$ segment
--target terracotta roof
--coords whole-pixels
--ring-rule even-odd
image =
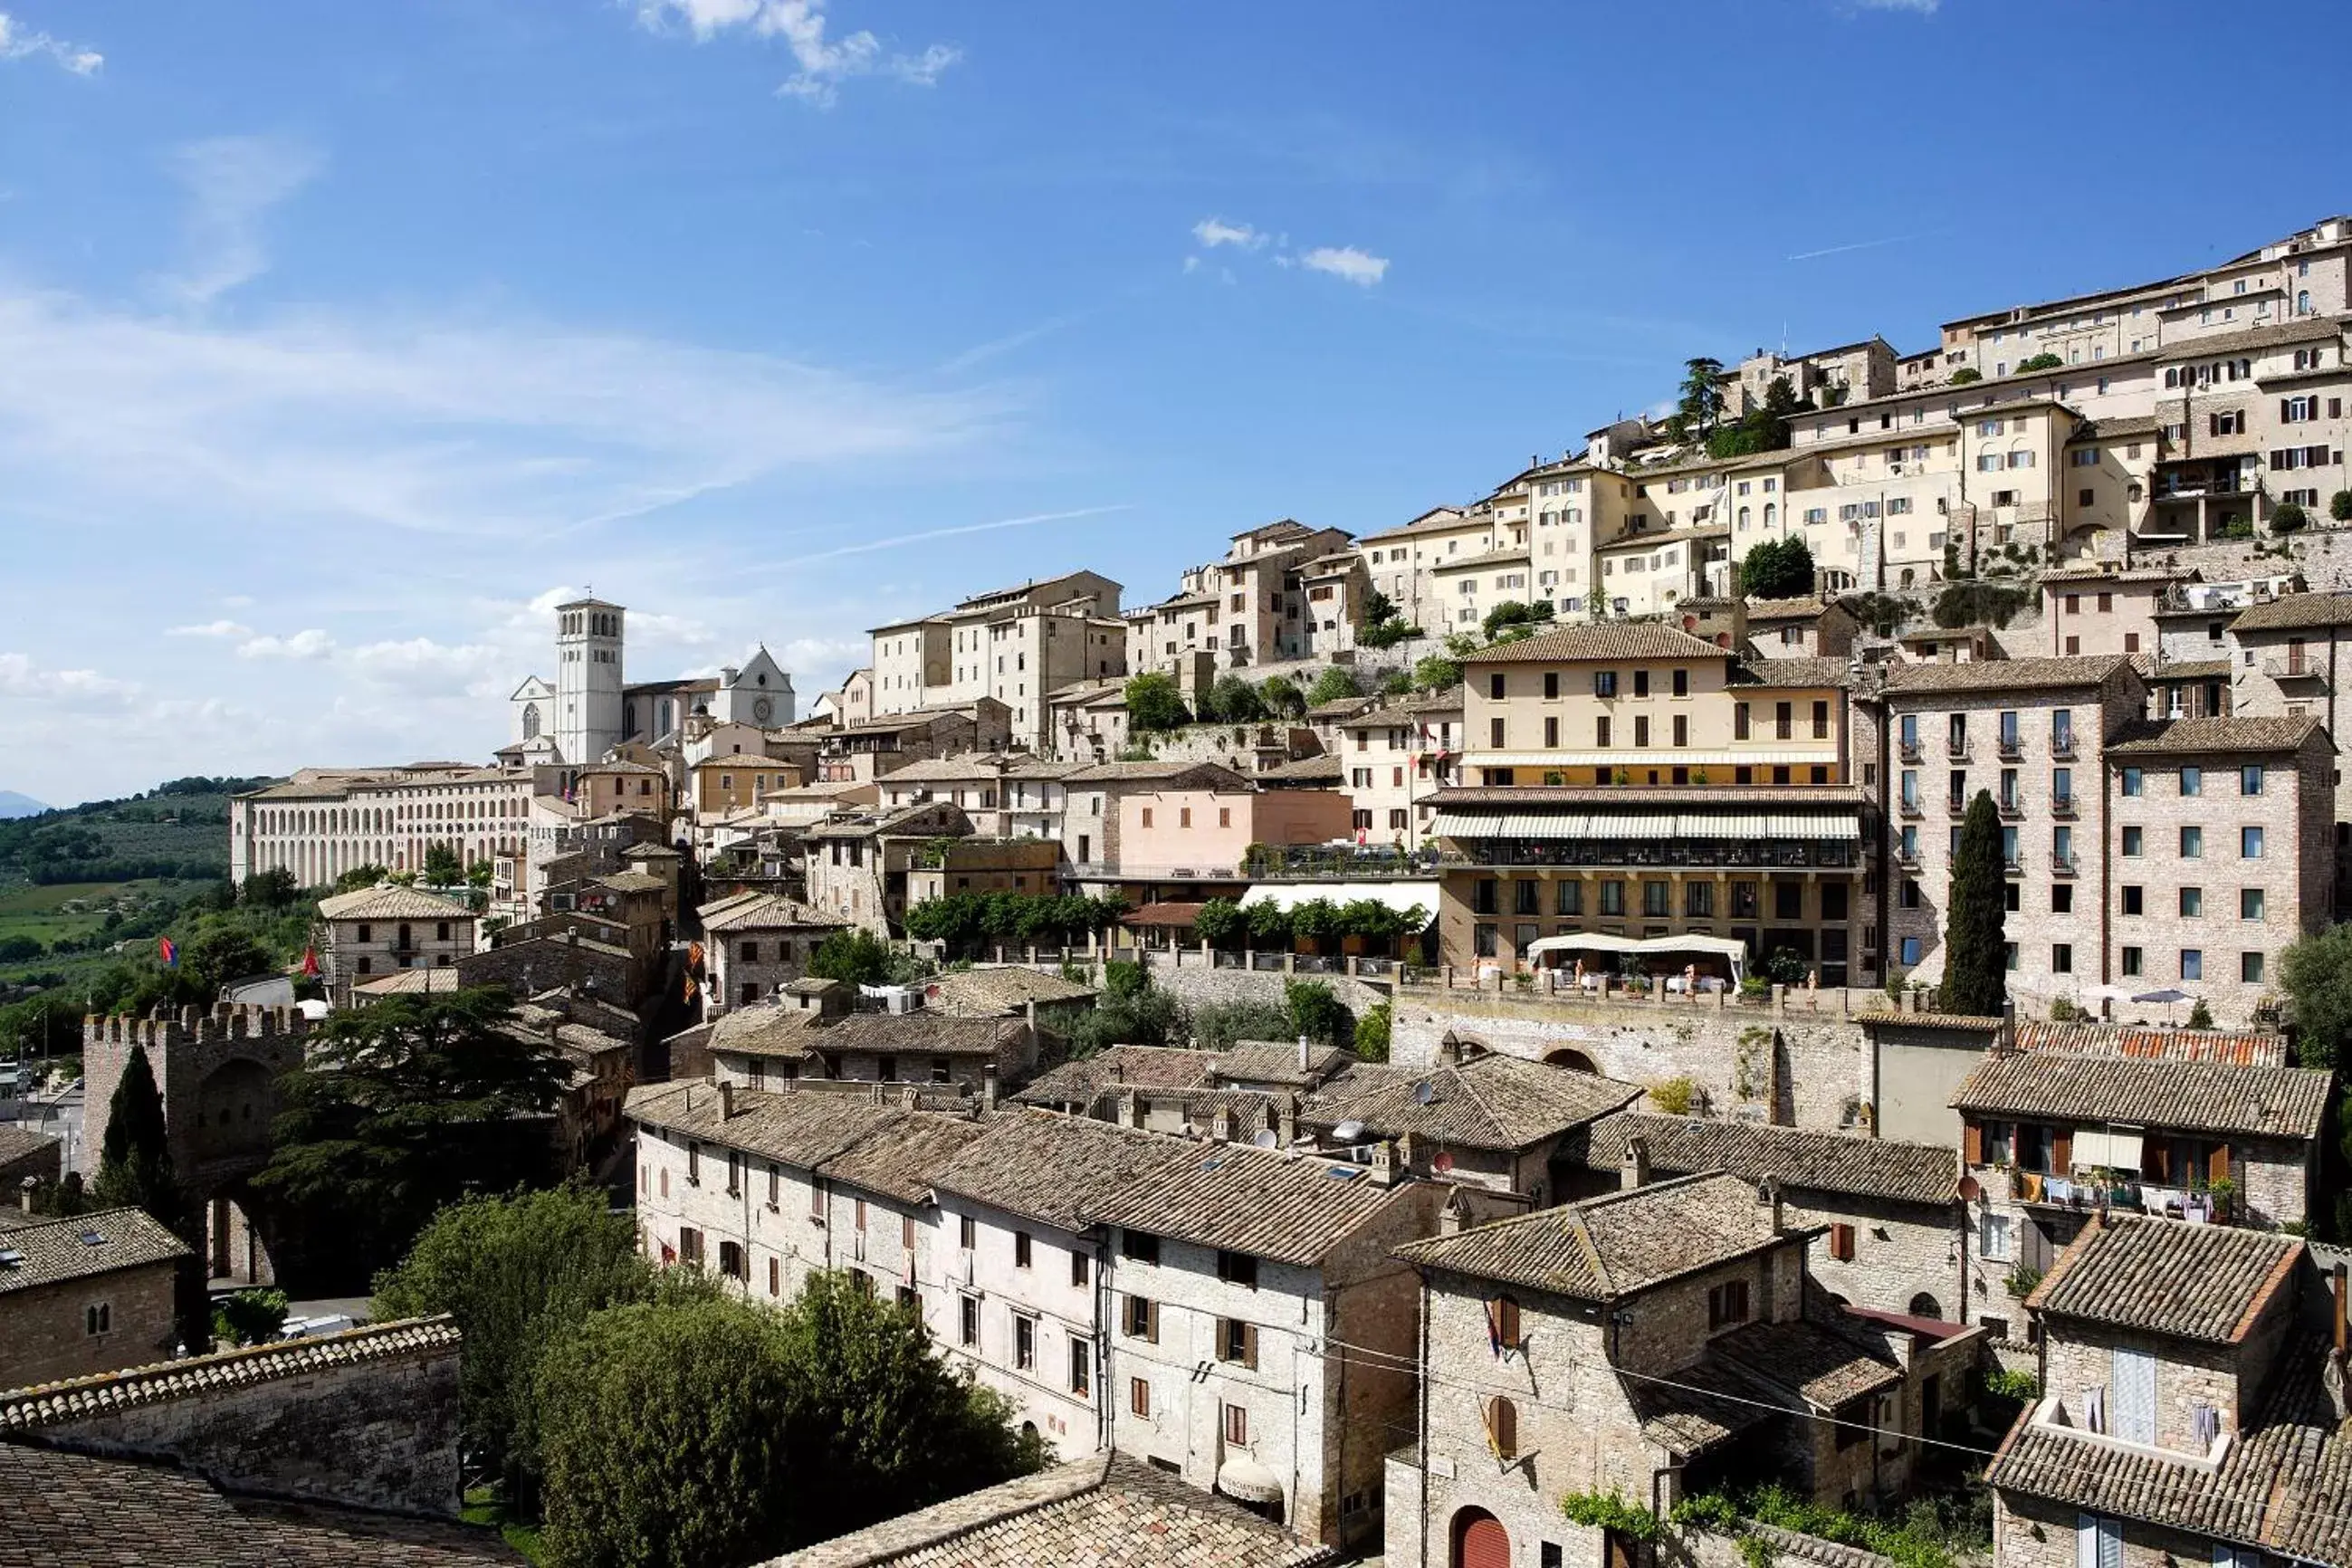
[[[1187,1147],[1181,1141],[1162,1135],[1049,1111],[1020,1109],[1002,1112],[989,1123],[987,1135],[966,1147],[934,1175],[934,1188],[1072,1230],[1083,1229],[1096,1205],[1166,1163],[1171,1150]]]
[[[1397,1067],[1361,1065],[1341,1075],[1313,1097],[1300,1120],[1321,1127],[1354,1121],[1383,1138],[1407,1133],[1444,1144],[1514,1152],[1529,1149],[1621,1109],[1644,1093],[1642,1087],[1507,1055],[1491,1054],[1425,1074]]]
[[[950,972],[925,983],[926,1009],[939,1016],[980,1017],[999,1016],[1024,1009],[1030,1002],[1045,1005],[1081,1001],[1097,995],[1096,987],[1045,972],[1016,965]]]
[[[2230,677],[2233,672],[2231,661],[2226,658],[2207,660],[2190,660],[2172,661],[2152,667],[2147,673],[2148,679],[2155,681],[2221,679]]]
[[[2111,1216],[2086,1226],[2027,1299],[2027,1306],[2047,1317],[2061,1317],[2220,1344],[2238,1343],[2252,1330],[2255,1317],[2305,1256],[2299,1237],[2227,1226],[2189,1225],[2159,1218]]]
[[[2300,1139],[2317,1137],[2333,1075],[2326,1070],[2277,1067],[2238,1067],[2211,1062],[2143,1059],[2034,1051],[1989,1055],[1951,1094],[1952,1107],[1977,1113],[2110,1121],[2169,1129]]]
[[[442,1316],[393,1321],[336,1333],[263,1344],[0,1393],[0,1436],[24,1435],[59,1423],[74,1422],[223,1389],[308,1376],[323,1369],[425,1352],[456,1351],[461,1337],[451,1318]],[[9,1234],[6,1245],[15,1246],[22,1231]]]
[[[772,1004],[742,1006],[719,1018],[708,1043],[712,1051],[800,1059],[814,1053],[846,1051],[908,1056],[935,1055],[995,1056],[1020,1039],[1026,1020],[1009,1016],[956,1016],[925,1012],[822,1014],[812,1010]]]
[[[756,930],[824,928],[834,929],[845,926],[847,922],[821,913],[811,907],[772,892],[752,891],[701,906],[697,911],[706,931],[719,932]]]
[[[1774,1322],[1756,1321],[1708,1342],[1708,1353],[1728,1361],[1765,1386],[1788,1391],[1816,1410],[1828,1411],[1847,1401],[1901,1383],[1903,1372],[1889,1357],[1874,1354],[1856,1342],[1813,1322],[1801,1319]]]
[[[47,1285],[173,1260],[191,1254],[188,1247],[143,1211],[121,1207],[13,1228],[0,1243],[0,1253],[15,1253],[16,1262],[0,1262],[0,1296]],[[0,1429],[6,1426],[5,1414],[0,1414]]]
[[[1204,906],[1202,902],[1161,901],[1142,905],[1120,918],[1120,923],[1131,927],[1166,927],[1191,928]]]
[[[10,1123],[0,1122],[0,1164],[9,1163],[45,1149],[60,1147],[60,1139]]]
[[[986,1126],[965,1116],[918,1111],[879,1125],[844,1152],[820,1163],[815,1170],[827,1180],[873,1192],[903,1203],[918,1205],[927,1200],[937,1173],[970,1144],[986,1134]]]
[[[1636,1379],[1620,1381],[1644,1437],[1674,1455],[1691,1458],[1775,1416],[1751,1379],[1732,1364],[1709,1356],[1676,1373],[1672,1384]]]
[[[375,887],[324,898],[319,903],[320,915],[330,921],[389,920],[474,920],[473,912],[463,905],[413,887],[385,882]]]
[[[603,875],[593,879],[601,885],[618,892],[643,892],[666,890],[670,885],[668,879],[643,870],[629,869]]]
[[[2352,625],[2352,593],[2302,593],[2284,595],[2242,610],[2231,624],[2232,633],[2294,629]]]
[[[2094,565],[2045,572],[2041,578],[2042,585],[2074,587],[2095,584],[2170,584],[2194,579],[2194,572],[2162,567],[2122,568],[2111,569]]]
[[[1263,769],[1256,776],[1264,787],[1299,786],[1323,783],[1338,783],[1346,777],[1346,765],[1340,757],[1326,753],[1289,761]]]
[[[1773,689],[1843,689],[1849,684],[1853,675],[1845,659],[1835,658],[1746,658],[1732,667],[1731,684]]]
[[[1446,560],[1435,563],[1432,569],[1433,573],[1484,568],[1494,565],[1528,562],[1531,554],[1524,546],[1490,551],[1475,556]]]
[[[484,1563],[522,1563],[526,1559],[505,1544],[498,1531],[442,1521],[226,1496],[195,1474],[174,1467],[56,1451],[22,1444],[0,1443],[0,1494],[9,1497],[9,1515],[0,1529],[0,1556],[23,1563],[104,1563],[110,1568],[244,1568],[264,1563],[286,1568],[476,1568]]]
[[[1725,649],[1675,627],[1650,622],[1612,622],[1564,626],[1548,633],[1474,652],[1463,661],[1465,665],[1507,662],[1571,662],[1640,659],[1674,659],[1729,658]]]
[[[1855,1022],[1869,1026],[1906,1026],[1961,1031],[1982,1031],[1989,1039],[2001,1027],[2003,1020],[2000,1016],[1948,1014],[1928,1011],[1914,1013],[1877,1008],[1866,1008],[1855,1015]]]
[[[2189,361],[2221,357],[2240,351],[2337,339],[2344,332],[2341,320],[2315,315],[2212,336],[2188,339],[2161,347],[2157,357],[2166,361]]]
[[[1064,783],[1074,784],[1106,783],[1149,783],[1244,790],[1249,783],[1244,775],[1221,764],[1210,763],[1153,760],[1108,762],[1088,765],[1064,775]]]
[[[1588,1301],[1606,1300],[1750,1254],[1781,1240],[1756,1188],[1737,1177],[1719,1173],[1676,1178],[1414,1242],[1397,1248],[1397,1256],[1431,1268],[1527,1286]]]
[[[2344,1504],[2352,1494],[2352,1451],[2321,1373],[2329,1358],[2326,1335],[2315,1332],[2294,1338],[2279,1351],[2277,1374],[2257,1411],[2213,1466],[2095,1438],[2021,1415],[1987,1471],[1996,1489],[2053,1500],[2070,1510],[2116,1515],[2168,1526],[2193,1535],[2265,1549],[2285,1559],[2339,1565],[2352,1563],[2352,1514]]]
[[[1196,1489],[1129,1457],[1107,1455],[1085,1458],[916,1511],[766,1563],[761,1568],[1035,1568],[1044,1564],[1085,1564],[1088,1568],[1153,1568],[1180,1564],[1209,1568],[1310,1568],[1337,1560],[1332,1548],[1298,1541],[1283,1529],[1216,1495]]]
[[[1357,1060],[1351,1049],[1338,1045],[1310,1046],[1307,1066],[1299,1066],[1297,1041],[1237,1040],[1227,1050],[1213,1053],[1207,1068],[1208,1081],[1233,1084],[1268,1084],[1302,1088],[1324,1081],[1344,1066]]]
[[[2053,657],[1959,662],[1930,662],[1894,666],[1888,669],[1886,689],[1890,696],[1921,693],[1953,693],[2096,689],[2132,664],[2127,655]]]
[[[1391,726],[1403,727],[1416,724],[1424,717],[1434,714],[1461,713],[1465,707],[1464,687],[1457,684],[1434,692],[1415,694],[1391,701],[1381,707],[1349,721],[1349,727],[1369,729]]]
[[[2013,1042],[2019,1049],[2090,1056],[2098,1055],[2146,1059],[2217,1062],[2236,1066],[2284,1067],[2289,1065],[2286,1037],[2271,1031],[2197,1031],[2113,1024],[2073,1023],[2020,1020],[2013,1026]]]
[[[357,984],[352,987],[353,994],[377,997],[397,994],[431,994],[455,992],[462,988],[462,978],[458,970],[452,965],[399,971]]]
[[[1342,1239],[1394,1201],[1411,1201],[1409,1187],[1379,1185],[1369,1167],[1328,1162],[1240,1144],[1191,1145],[1159,1167],[1099,1199],[1089,1210],[1090,1219],[1282,1262],[1312,1268]]]
[[[1950,1146],[1909,1143],[1851,1134],[1737,1121],[1685,1117],[1626,1110],[1593,1123],[1583,1157],[1591,1170],[1622,1170],[1628,1141],[1637,1136],[1645,1142],[1653,1172],[1681,1174],[1718,1169],[1754,1184],[1773,1177],[1786,1187],[1943,1205],[1956,1202],[1960,1171],[1958,1154]]]
[[[1750,623],[1817,618],[1833,605],[1813,596],[1779,599],[1751,600],[1747,602],[1746,619]],[[1685,600],[1685,608],[1694,601]]]
[[[2248,752],[2284,752],[2298,750],[2322,725],[2319,717],[2308,716],[2244,716],[2185,718],[2167,721],[2139,721],[2126,725],[2105,747],[2108,756],[2188,756]]]
[[[1376,706],[1379,700],[1375,697],[1359,695],[1335,699],[1312,704],[1306,710],[1309,720],[1319,719],[1350,720]]]
[[[706,1080],[636,1087],[628,1093],[624,1113],[632,1121],[694,1139],[740,1150],[807,1171],[847,1150],[860,1139],[909,1113],[874,1096],[821,1091],[733,1089],[734,1116],[723,1117],[719,1088]]]
[[[1035,1079],[1015,1097],[1023,1102],[1045,1106],[1091,1104],[1097,1093],[1116,1093],[1125,1089],[1178,1089],[1196,1087],[1206,1083],[1209,1059],[1216,1053],[1187,1047],[1116,1045],[1089,1057],[1066,1062]]]

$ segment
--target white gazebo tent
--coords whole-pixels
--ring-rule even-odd
[[[1637,939],[1593,933],[1575,933],[1538,939],[1527,948],[1525,955],[1539,966],[1558,967],[1572,963],[1578,954],[1605,954],[1685,962],[1701,954],[1722,961],[1735,987],[1744,979],[1748,952],[1744,942],[1699,934]],[[1669,963],[1666,967],[1680,967],[1679,963]]]

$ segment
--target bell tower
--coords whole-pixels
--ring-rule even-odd
[[[577,766],[596,763],[624,738],[624,607],[587,596],[558,606],[558,670],[552,731],[562,762]]]

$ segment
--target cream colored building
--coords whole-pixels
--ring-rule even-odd
[[[1477,636],[1485,616],[1503,603],[1526,603],[1529,597],[1529,555],[1524,545],[1449,560],[1437,564],[1430,574],[1440,626],[1430,626],[1426,613],[1422,623],[1424,630],[1436,637],[1460,632]]]
[[[1426,840],[1438,791],[1459,783],[1465,729],[1463,691],[1458,687],[1441,692],[1408,697],[1340,721],[1337,762],[1344,770],[1356,832],[1370,844],[1418,850]]]
[[[1195,662],[1201,653],[1212,654],[1217,671],[1294,660],[1352,645],[1353,625],[1339,630],[1352,599],[1355,617],[1360,619],[1362,591],[1344,592],[1354,574],[1341,558],[1354,553],[1354,539],[1343,530],[1314,528],[1286,519],[1234,535],[1223,560],[1186,571],[1179,593],[1159,605],[1137,607],[1124,617],[1129,670],[1174,673],[1189,691],[1203,672]],[[1310,602],[1309,570],[1325,596]],[[1317,630],[1327,618],[1334,624],[1327,630]]]
[[[238,885],[256,871],[284,868],[302,886],[321,886],[357,868],[372,865],[400,872],[422,869],[426,853],[436,845],[448,847],[467,867],[527,853],[532,801],[561,790],[564,770],[551,766],[516,770],[429,764],[407,768],[360,769],[302,768],[289,781],[234,798],[229,806],[230,878]]]
[[[1079,681],[1126,674],[1127,630],[1119,616],[1120,584],[1094,573],[1082,571],[968,597],[947,612],[873,629],[873,714],[880,718],[924,710],[961,708],[985,699],[1004,704],[1013,740],[1033,750],[1049,744],[1046,693]]]

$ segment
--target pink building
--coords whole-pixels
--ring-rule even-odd
[[[1192,788],[1132,793],[1118,799],[1121,878],[1235,877],[1250,845],[1307,845],[1351,838],[1352,797],[1337,791],[1307,789],[1225,790]]]

